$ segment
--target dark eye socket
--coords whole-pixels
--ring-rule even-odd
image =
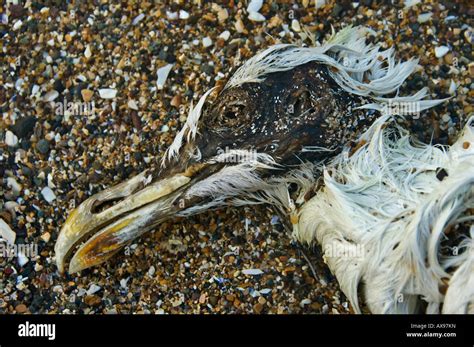
[[[240,119],[244,119],[244,115],[246,107],[246,106],[243,102],[239,100],[239,101],[230,102],[229,104],[225,105],[221,108],[221,121],[225,124],[229,126],[231,126],[238,123]]]

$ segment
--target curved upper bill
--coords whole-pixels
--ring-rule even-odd
[[[73,273],[104,262],[131,241],[173,215],[178,209],[174,203],[184,186],[190,182],[191,178],[180,174],[151,183],[146,171],[114,187],[105,190],[89,198],[73,211],[67,219],[60,232],[55,246],[56,260],[59,271],[63,273],[69,256],[78,244],[93,234],[75,253],[70,261],[68,273]]]

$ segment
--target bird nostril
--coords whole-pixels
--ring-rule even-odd
[[[107,200],[101,201],[96,201],[93,205],[91,209],[91,213],[94,214],[96,214],[102,212],[118,203],[124,199],[122,198],[116,198],[114,199]]]

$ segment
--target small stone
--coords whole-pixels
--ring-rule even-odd
[[[51,237],[51,234],[48,232],[46,232],[39,237],[46,243],[48,243]]]
[[[16,135],[12,132],[8,130],[9,131],[6,131],[5,139],[5,143],[10,147],[15,147],[18,143],[18,139]]]
[[[471,62],[468,66],[469,74],[470,78],[474,78],[474,62]]]
[[[96,306],[100,305],[101,301],[101,298],[95,295],[87,295],[84,299],[85,304],[89,306]]]
[[[44,139],[42,139],[36,144],[36,148],[40,153],[45,154],[46,154],[49,152],[50,146],[48,141]]]
[[[213,306],[215,306],[218,302],[218,298],[215,296],[210,296],[209,299],[209,303]]]
[[[244,25],[241,19],[239,18],[238,18],[235,23],[235,28],[238,33],[244,33],[245,29]]]
[[[84,101],[84,102],[88,102],[92,99],[93,93],[93,91],[88,89],[82,89],[81,92],[82,97]]]
[[[18,196],[22,189],[22,185],[18,183],[14,177],[8,177],[7,180],[7,186],[12,189],[12,193],[13,192],[15,196]]]
[[[17,255],[17,260],[20,267],[22,267],[28,263],[29,261],[28,257],[22,252],[20,250]]]
[[[127,104],[128,108],[130,108],[130,109],[138,111],[138,106],[135,100],[131,99],[132,100],[129,100]]]
[[[418,15],[417,21],[421,24],[426,22],[430,20],[431,19],[433,14],[430,12],[426,13],[423,13]]]
[[[53,101],[59,96],[59,92],[55,90],[52,90],[48,92],[43,96],[43,100],[46,102],[50,102]]]
[[[315,8],[318,9],[322,7],[326,4],[326,0],[315,0]]]
[[[451,80],[450,85],[448,92],[449,94],[454,95],[457,89],[457,85],[455,81],[454,83],[454,80]]]
[[[92,52],[90,46],[91,45],[87,45],[87,46],[84,52],[84,56],[88,59],[92,56]]]
[[[50,203],[56,199],[56,197],[54,193],[50,188],[46,186],[41,191],[41,193],[44,199],[49,203]]]
[[[454,64],[453,63],[454,58],[452,53],[450,52],[444,56],[444,60],[446,64],[450,65]]]
[[[106,99],[112,99],[116,97],[117,91],[116,89],[109,88],[105,88],[103,89],[99,89],[99,94],[101,98]]]
[[[232,294],[227,294],[226,296],[226,300],[230,302],[233,302],[235,300],[235,296]]]
[[[188,19],[190,17],[189,13],[183,10],[180,10],[179,13],[179,18],[183,20]]]
[[[16,312],[21,314],[26,312],[28,310],[27,306],[23,304],[20,304],[16,306],[15,309]]]
[[[264,306],[262,304],[258,303],[254,305],[253,308],[255,313],[260,314],[262,311]]]
[[[207,36],[208,37],[203,38],[202,42],[204,47],[206,47],[206,48],[211,46],[213,43],[211,39]]]
[[[230,37],[230,32],[227,30],[223,32],[219,35],[219,38],[221,38],[225,41],[227,41]]]
[[[153,277],[154,273],[155,275],[156,270],[154,266],[152,265],[149,269],[147,273],[149,277]]]
[[[132,25],[136,25],[142,21],[145,17],[144,13],[141,13],[135,17],[132,22]]]
[[[304,306],[311,304],[311,300],[307,298],[302,300],[301,301],[299,305],[301,308],[304,308]]]
[[[269,28],[274,28],[280,26],[283,22],[283,20],[277,15],[276,15],[272,17],[269,22],[268,25]]]
[[[220,9],[217,14],[219,22],[224,22],[229,16],[227,9],[220,8]]]
[[[181,104],[181,97],[178,93],[177,95],[175,95],[171,101],[171,105],[175,107],[179,107]]]
[[[470,29],[467,29],[464,33],[465,40],[470,44],[472,44],[474,40],[474,31],[471,27]]]
[[[293,31],[298,32],[302,31],[301,30],[301,27],[298,21],[299,20],[293,19],[291,23],[291,27]]]
[[[16,120],[15,124],[11,127],[12,132],[17,136],[20,138],[26,138],[30,136],[33,132],[34,127],[37,121],[36,117],[32,116],[26,116]]]
[[[437,46],[439,47],[435,47],[435,55],[437,58],[441,58],[442,57],[449,52],[449,48],[445,46]]]

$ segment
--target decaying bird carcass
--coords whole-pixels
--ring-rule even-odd
[[[332,37],[325,44],[314,47],[275,45],[256,55],[237,70],[222,90],[210,89],[190,111],[187,121],[164,156],[160,172],[145,172],[123,183],[92,196],[71,213],[59,235],[55,249],[59,270],[63,272],[70,254],[75,251],[69,263],[69,272],[73,273],[105,261],[134,239],[174,216],[186,217],[226,205],[271,204],[287,215],[294,229],[294,237],[302,242],[321,245],[327,263],[354,307],[359,312],[358,294],[362,297],[371,311],[377,313],[410,312],[471,312],[474,299],[474,259],[472,239],[474,159],[473,124],[468,123],[457,143],[448,148],[417,143],[395,122],[396,118],[411,115],[401,107],[394,112],[390,105],[398,104],[415,105],[418,113],[444,100],[425,100],[427,89],[422,90],[411,96],[397,96],[398,89],[415,68],[418,61],[396,62],[392,48],[384,51],[364,41],[368,29],[347,27]]]

